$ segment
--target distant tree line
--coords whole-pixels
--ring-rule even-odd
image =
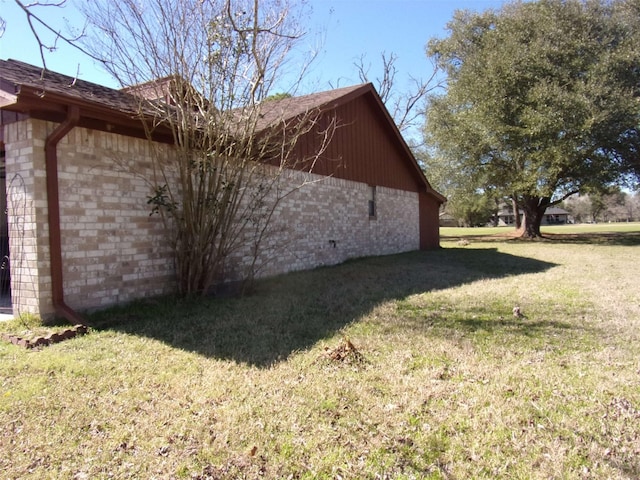
[[[561,206],[570,213],[576,223],[615,222],[635,222],[640,221],[640,194],[637,193],[633,194],[616,189],[604,194],[600,193],[588,194],[572,197],[566,200]]]
[[[575,223],[626,222],[640,222],[640,193],[629,193],[614,187],[605,192],[595,192],[572,196],[556,206],[569,212],[571,220]],[[513,212],[511,199],[477,193],[473,193],[463,198],[457,198],[443,207],[443,211],[459,226],[472,227],[491,225],[497,226],[498,213],[502,210]]]

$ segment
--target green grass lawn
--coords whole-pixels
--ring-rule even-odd
[[[37,351],[0,343],[0,470],[2,478],[65,479],[142,478],[211,479],[264,478],[347,479],[588,478],[631,479],[640,477],[640,291],[636,275],[640,254],[640,226],[634,230],[613,232],[598,225],[586,232],[569,225],[542,241],[519,241],[484,231],[459,242],[458,236],[443,228],[443,249],[352,261],[339,266],[283,276],[260,282],[251,296],[187,302],[169,297],[90,315],[91,333]],[[21,331],[25,326],[13,321],[4,330]],[[519,306],[523,316],[514,317],[513,306]]]

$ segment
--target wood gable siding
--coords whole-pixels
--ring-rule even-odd
[[[420,250],[426,250],[439,248],[440,244],[439,219],[439,209],[440,205],[436,199],[425,192],[419,193],[419,212],[420,220],[419,224],[420,232]]]
[[[318,129],[326,128],[334,115],[338,125],[331,142],[326,150],[316,163],[313,172],[321,175],[330,176],[363,183],[408,191],[418,192],[420,188],[415,172],[411,171],[411,162],[396,136],[390,130],[386,119],[378,108],[372,95],[362,95],[327,112]],[[296,154],[299,158],[320,148],[320,141],[317,131],[301,138],[296,146]]]

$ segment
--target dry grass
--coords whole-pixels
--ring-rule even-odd
[[[592,237],[590,243],[571,237],[535,242],[471,239],[466,247],[446,241],[442,250],[355,261],[336,267],[279,277],[259,284],[255,293],[245,298],[210,299],[196,304],[165,298],[94,315],[91,334],[33,352],[0,343],[0,470],[5,478],[159,478],[216,479],[249,478],[510,478],[638,478],[640,474],[640,296],[635,269],[640,256],[638,235],[632,232],[610,237]],[[519,305],[525,317],[513,317],[513,306]]]

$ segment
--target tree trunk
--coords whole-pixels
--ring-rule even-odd
[[[538,238],[542,237],[540,229],[540,226],[546,210],[548,203],[543,199],[536,197],[528,197],[521,203],[521,207],[524,212],[524,216],[522,224],[518,231],[520,237],[527,238]]]
[[[512,202],[514,218],[515,226],[516,230],[520,230],[522,227],[520,214],[520,210],[517,202],[515,197],[516,196],[512,197]]]
[[[500,208],[502,201],[502,199],[496,197],[494,201],[494,207],[491,218],[491,223],[493,227],[498,227],[499,225],[499,214]]]

